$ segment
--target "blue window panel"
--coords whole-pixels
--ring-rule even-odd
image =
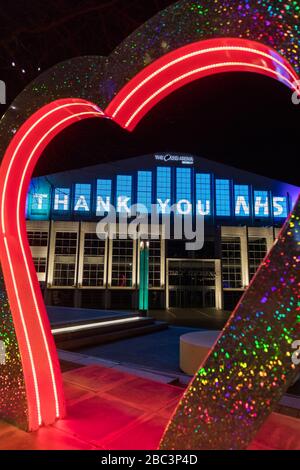
[[[112,184],[111,180],[107,179],[98,179],[97,181],[96,192],[96,215],[102,215],[106,212],[105,207],[106,206],[111,203],[111,198]],[[101,205],[100,201],[104,201]]]
[[[238,217],[249,217],[250,215],[250,207],[249,186],[247,185],[235,185],[234,187],[235,209],[235,215]]]
[[[171,167],[157,167],[157,177],[156,182],[157,190],[156,197],[163,203],[163,208],[161,204],[157,203],[157,209],[158,213],[170,213],[170,208],[172,199],[171,194]],[[168,199],[169,201],[168,205],[165,204]]]
[[[31,181],[29,189],[27,196],[27,215],[28,219],[33,220],[45,220],[49,219],[51,203],[51,185],[42,177],[40,178],[35,178]]]
[[[139,212],[142,212],[151,214],[152,196],[152,171],[137,171],[137,204],[141,206],[139,206]]]
[[[200,211],[199,205],[201,205],[201,212],[207,215],[211,215],[211,174],[196,174],[196,195],[197,215]]]
[[[176,203],[183,199],[188,200],[191,204],[191,169],[185,168],[176,168]],[[188,209],[188,205],[186,204],[181,204],[182,209],[183,211],[187,211]]]
[[[264,191],[256,190],[254,192],[254,204],[255,210],[254,208],[255,216],[258,217],[269,217],[270,215],[269,202],[269,195],[268,191]]]
[[[91,208],[91,184],[75,184],[74,210],[76,212],[89,212]]]
[[[231,211],[230,190],[230,181],[225,179],[217,179],[215,180],[216,190],[216,216],[222,217],[226,217],[231,215]]]
[[[273,214],[275,218],[287,218],[288,214],[288,198],[284,196],[274,196],[273,199]]]
[[[132,203],[132,176],[128,175],[117,175],[116,195],[117,207],[117,211],[120,212],[128,212],[125,208],[124,206],[120,205],[120,208],[118,202],[118,201],[120,197],[122,201],[126,201],[126,205],[129,209]]]
[[[62,212],[69,211],[70,207],[70,188],[55,188],[54,195],[53,207],[53,211],[58,211]]]

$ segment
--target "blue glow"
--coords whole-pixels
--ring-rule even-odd
[[[231,215],[231,211],[230,190],[230,181],[225,179],[217,179],[215,180],[216,188],[216,215],[221,217],[225,216],[226,217]]]
[[[30,187],[28,192],[27,201],[27,215],[28,219],[33,220],[45,220],[49,219],[50,214],[51,198],[51,187],[49,183],[43,178],[36,178],[30,182]]]
[[[109,206],[111,203],[111,194],[112,184],[111,180],[107,179],[98,179],[97,181],[96,192],[96,215],[104,215],[105,212],[109,212]]]
[[[269,204],[269,195],[268,191],[255,190],[254,193],[254,202],[255,206],[254,211],[256,217],[269,217],[270,213]]]
[[[54,197],[53,207],[53,211],[58,211],[62,212],[69,211],[70,207],[70,189],[68,188],[55,188]]]
[[[206,215],[211,215],[211,174],[196,174],[196,194],[197,214]]]
[[[249,217],[250,215],[250,207],[249,186],[247,185],[235,185],[234,187],[235,209],[235,215],[241,217]]]
[[[273,196],[273,214],[275,218],[287,218],[288,214],[288,198],[286,197],[275,196],[274,198]]]
[[[132,203],[131,204],[132,196],[132,177],[129,175],[117,175],[116,199],[117,203],[117,211],[120,212],[129,212],[129,209]]]
[[[176,197],[177,203],[181,200],[186,200],[190,202],[191,200],[191,169],[187,168],[176,168]],[[181,208],[183,212],[188,210],[188,204],[181,204]]]
[[[171,199],[171,167],[157,167],[157,190],[156,197],[162,202],[163,206],[161,208],[161,204],[157,204],[157,209],[158,213],[170,213]],[[169,200],[168,206],[165,202]]]
[[[89,212],[91,208],[91,184],[75,184],[75,190],[74,207],[74,211],[77,212]]]
[[[138,171],[137,176],[137,204],[141,205],[139,208],[139,212],[147,212],[151,215],[152,195],[152,171]]]

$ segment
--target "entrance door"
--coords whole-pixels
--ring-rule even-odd
[[[216,272],[214,260],[185,260],[167,259],[168,290],[168,308],[193,308],[216,307],[216,298],[215,294],[216,288]]]

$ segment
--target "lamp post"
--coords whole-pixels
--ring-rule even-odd
[[[149,241],[140,241],[140,273],[139,296],[139,311],[145,314],[148,310],[149,304]]]

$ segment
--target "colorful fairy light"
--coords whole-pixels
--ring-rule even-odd
[[[300,338],[299,310],[300,302],[300,248],[298,237],[300,226],[300,197],[295,208],[280,234],[277,242],[264,261],[243,297],[233,313],[209,356],[192,381],[172,418],[161,443],[161,449],[245,449],[289,385],[299,372],[291,358],[293,341]],[[241,360],[246,354],[247,360]],[[212,418],[207,421],[207,414]]]
[[[137,77],[139,86],[142,82],[140,74],[149,70],[145,65],[157,71],[168,54],[206,39],[222,41],[224,48],[230,39],[260,43],[266,65],[254,65],[269,75],[283,78],[292,89],[292,81],[299,69],[299,2],[243,1],[206,1],[200,2],[180,1],[160,13],[132,34],[107,58],[96,57],[78,58],[59,64],[43,74],[26,87],[1,120],[0,129],[1,136],[0,151],[4,154],[13,137],[22,146],[22,125],[29,127],[35,112],[41,117],[48,107],[56,106],[59,98],[67,98],[66,106],[71,105],[72,98],[83,99],[84,115],[104,116],[92,103],[106,107],[106,117],[115,114],[116,120],[121,126],[132,130],[146,112],[165,95],[157,82],[151,83],[150,92],[146,97],[143,87],[137,88],[141,95],[135,95]],[[299,266],[300,262],[299,203],[297,209],[286,226],[273,250],[250,287],[217,343],[207,363],[201,368],[187,392],[162,442],[162,448],[244,448],[287,386],[288,380],[295,374],[295,366],[291,361],[291,345],[299,331]],[[17,258],[21,253],[28,266],[20,264],[27,281],[31,315],[35,315],[34,327],[39,329],[37,339],[33,334],[33,327],[29,327],[29,342],[23,337],[22,355],[16,337],[24,333],[19,323],[13,323],[11,313],[13,308],[16,316],[22,308],[16,307],[18,301],[12,275],[9,287],[4,285],[0,273],[0,315],[1,339],[7,345],[7,368],[0,371],[0,400],[2,417],[33,430],[43,423],[49,423],[64,414],[57,365],[52,369],[50,361],[55,355],[51,334],[38,288],[23,225],[20,215],[30,174],[24,171],[22,179],[22,194],[16,203],[13,195],[16,187],[10,186],[10,193],[16,205],[15,218],[3,217],[0,222],[3,229],[1,249],[8,257],[3,256],[2,266],[8,280],[9,267],[16,268],[16,262],[10,263],[9,255]],[[34,155],[33,162],[39,157],[34,154],[35,145],[39,145],[43,138],[41,129],[23,152],[23,157]],[[6,222],[15,230],[13,240],[20,240],[19,254],[8,248]],[[171,86],[163,73],[164,86],[171,90],[175,89],[181,77],[176,70]],[[43,390],[41,371],[44,365],[47,370],[47,388]],[[32,360],[30,369],[24,370],[24,356]],[[10,159],[7,157],[2,183],[8,173]],[[37,357],[38,343],[42,348],[44,362]],[[52,124],[59,132],[62,121],[54,120]],[[35,351],[32,357],[28,353],[31,343]],[[15,167],[16,178],[23,169]],[[74,117],[76,121],[81,115],[79,111]],[[38,370],[35,381],[34,364]],[[41,395],[42,399],[39,410],[38,400]],[[247,66],[254,66],[248,58]],[[73,116],[69,108],[67,116]],[[207,66],[224,63],[220,61]],[[47,392],[51,398],[46,402]]]

